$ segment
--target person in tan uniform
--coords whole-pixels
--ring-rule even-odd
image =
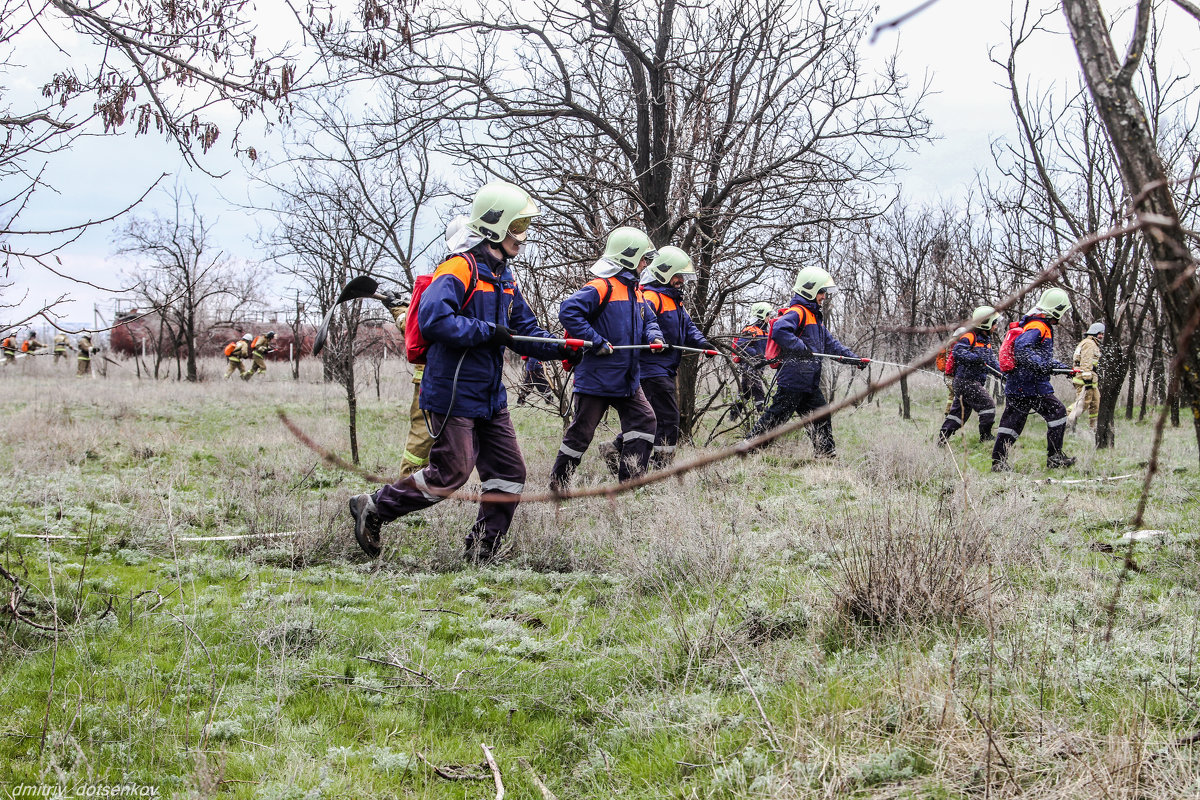
[[[434,440],[426,426],[424,416],[419,406],[420,386],[423,377],[425,364],[415,364],[412,381],[413,387],[409,413],[409,426],[402,461],[399,472],[402,478],[414,473],[427,465]],[[410,301],[396,292],[382,292],[383,303],[392,315],[396,325],[403,333]]]
[[[1074,431],[1079,417],[1086,408],[1089,416],[1089,427],[1096,429],[1100,398],[1097,383],[1096,369],[1101,356],[1101,347],[1105,333],[1105,325],[1100,322],[1094,322],[1089,328],[1084,338],[1077,346],[1073,355],[1073,367],[1080,371],[1071,379],[1076,388],[1076,398],[1070,410],[1068,421],[1070,430]]]
[[[226,352],[228,367],[224,378],[228,380],[236,370],[243,379],[248,374],[242,360],[250,357],[250,348],[253,338],[250,334],[246,334],[240,339],[233,343],[232,350],[227,345]]]
[[[242,379],[248,381],[256,374],[266,372],[265,356],[270,351],[273,340],[276,335],[275,331],[269,331],[263,335],[255,336],[250,344],[250,348],[253,364],[249,371],[242,374]]]
[[[99,350],[93,346],[89,334],[84,333],[79,335],[76,342],[76,348],[78,352],[77,359],[77,377],[88,376],[91,372],[91,355]]]
[[[4,365],[9,365],[15,363],[15,359],[18,348],[17,339],[15,335],[9,335],[0,340],[0,351],[2,351]]]
[[[54,365],[57,365],[61,358],[67,358],[67,350],[76,350],[69,342],[67,334],[60,332],[55,335],[53,342]]]

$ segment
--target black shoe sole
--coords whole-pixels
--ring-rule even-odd
[[[367,528],[367,513],[364,509],[361,517],[356,508],[352,497],[349,502],[350,513],[354,519],[354,535],[359,546],[370,558],[377,558],[381,553],[381,547],[378,542],[374,542],[368,537]]]

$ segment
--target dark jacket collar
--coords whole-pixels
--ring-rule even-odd
[[[498,257],[493,248],[487,241],[479,243],[469,251],[481,268],[497,278],[503,278],[508,267],[508,259],[501,253]]]

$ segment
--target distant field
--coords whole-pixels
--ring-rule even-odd
[[[119,784],[176,798],[492,798],[497,792],[480,744],[493,752],[509,798],[605,798],[1059,797],[1168,798],[1200,795],[1198,634],[1200,630],[1200,475],[1191,426],[1169,429],[1145,527],[1171,532],[1165,542],[1137,546],[1128,571],[1120,543],[1142,487],[1139,478],[1052,485],[1044,481],[1139,474],[1149,453],[1150,424],[1121,423],[1116,449],[1095,453],[1086,433],[1067,434],[1076,468],[1051,475],[1044,468],[1044,424],[1032,420],[1017,447],[1014,473],[994,476],[973,419],[950,453],[934,446],[945,394],[936,376],[918,377],[913,421],[899,420],[895,389],[834,419],[839,459],[815,462],[806,436],[617,498],[520,507],[503,564],[465,569],[459,556],[475,507],[451,501],[385,528],[383,558],[365,562],[351,535],[345,499],[367,487],[362,478],[324,466],[280,425],[280,407],[313,438],[346,455],[345,402],[340,386],[319,383],[314,361],[296,384],[281,363],[256,382],[221,381],[224,364],[208,360],[203,384],[137,381],[127,363],[102,378],[78,380],[46,359],[0,370],[1,565],[18,583],[0,579],[0,798],[41,786],[61,786],[67,798]],[[410,386],[406,366],[392,359],[374,373],[360,364],[360,443],[364,470],[392,475],[402,453]],[[560,422],[543,409],[513,409],[529,470],[528,492],[542,491],[559,442]],[[579,482],[605,481],[599,458],[589,452]],[[18,621],[11,612],[12,592],[24,592]],[[256,538],[201,542],[195,538],[236,535]]]

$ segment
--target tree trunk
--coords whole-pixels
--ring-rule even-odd
[[[911,401],[907,378],[907,376],[900,378],[901,398],[900,411],[902,419],[907,420],[911,419]]]
[[[694,428],[696,421],[696,401],[699,366],[699,358],[685,358],[680,361],[677,379],[677,385],[680,413],[680,434],[681,440],[690,441],[693,436]]]
[[[1063,0],[1063,9],[1083,73],[1118,162],[1126,192],[1133,200],[1133,211],[1154,222],[1140,229],[1153,266],[1153,277],[1174,338],[1183,355],[1180,371],[1181,391],[1191,405],[1195,436],[1200,447],[1200,350],[1194,343],[1195,316],[1200,295],[1200,277],[1188,271],[1194,264],[1153,135],[1141,103],[1132,88],[1132,78],[1144,47],[1150,0],[1139,0],[1137,38],[1129,49],[1130,55],[1124,66],[1119,62],[1098,0]]]

